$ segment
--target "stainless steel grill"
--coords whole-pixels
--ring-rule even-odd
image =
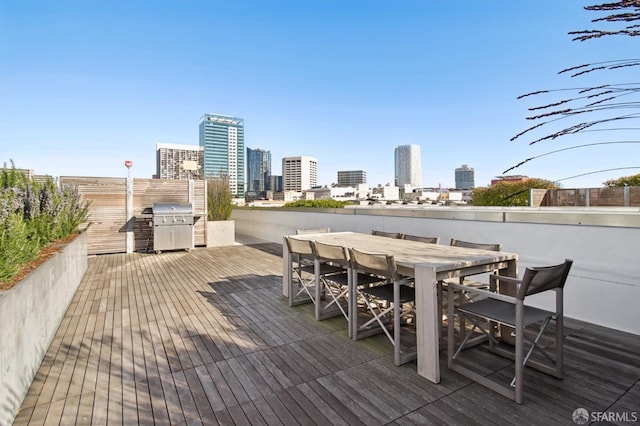
[[[153,236],[154,246],[154,250],[157,254],[164,250],[174,250],[183,249],[190,250],[194,245],[193,231],[194,219],[193,209],[191,204],[164,203],[153,203],[153,225],[154,231]]]

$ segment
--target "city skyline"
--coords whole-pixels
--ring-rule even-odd
[[[422,184],[426,187],[454,187],[454,169],[461,164],[474,165],[476,186],[487,186],[494,177],[527,158],[535,158],[508,173],[559,181],[565,187],[601,186],[605,180],[636,174],[639,170],[617,170],[570,179],[566,178],[605,169],[629,167],[640,152],[639,144],[599,145],[564,151],[569,146],[637,139],[637,130],[601,127],[529,146],[530,139],[509,140],[532,125],[528,108],[561,99],[559,89],[636,81],[637,67],[595,72],[575,78],[557,72],[573,66],[628,57],[638,46],[632,37],[607,37],[582,43],[572,41],[567,32],[598,27],[590,21],[602,15],[582,9],[592,1],[525,0],[506,4],[498,0],[450,2],[346,0],[342,2],[305,1],[181,2],[94,2],[25,0],[0,4],[0,127],[0,156],[4,162],[15,161],[16,166],[56,176],[126,176],[125,160],[133,160],[132,177],[151,177],[155,170],[155,144],[198,144],[195,123],[205,110],[244,118],[247,129],[245,146],[269,148],[274,158],[305,154],[318,159],[318,184],[332,184],[338,170],[366,170],[369,185],[394,183],[393,147],[414,144],[422,146]],[[220,19],[213,26],[204,10],[213,5]],[[547,88],[551,98],[518,96]],[[204,51],[201,46],[215,39],[215,50]],[[273,174],[282,173],[275,162]]]
[[[156,172],[154,176],[159,179],[197,179],[206,178],[202,172],[204,161],[204,146],[157,143],[156,148]],[[268,190],[274,190],[271,186],[271,177],[278,177],[282,179],[282,175],[276,175],[272,173],[271,154],[268,149],[246,147],[245,182],[246,194],[254,197],[265,197]],[[366,170],[338,170],[336,180],[326,184],[316,182],[315,188],[332,185],[339,186],[355,187],[361,184],[366,184],[372,188],[381,185],[380,183],[371,185],[367,183]],[[463,180],[473,182],[473,168],[469,168],[467,164],[455,169],[456,179],[456,186],[447,189],[470,189],[474,187],[458,187],[458,175],[462,170],[464,176]],[[304,159],[316,160],[310,157],[290,156],[282,158],[282,162],[289,161],[295,158],[298,164]],[[416,189],[429,187],[407,183],[411,187]],[[411,148],[405,152],[411,159]],[[396,155],[399,149],[404,147],[395,147]],[[315,161],[315,173],[319,166]],[[417,149],[419,155],[419,146],[412,146]]]

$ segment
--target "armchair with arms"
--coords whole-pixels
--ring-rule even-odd
[[[515,372],[513,380],[506,386],[469,368],[469,364],[463,366],[458,360],[464,349],[473,344],[472,333],[468,333],[456,349],[453,320],[448,323],[448,343],[447,356],[449,368],[517,402],[522,404],[524,380],[524,367],[527,366],[559,378],[563,378],[563,291],[573,260],[567,259],[559,265],[526,268],[521,280],[495,275],[490,275],[490,289],[486,290],[453,283],[449,283],[448,302],[449,317],[456,315],[465,318],[471,322],[474,330],[480,330],[484,335],[489,337],[489,348],[491,352],[515,360]],[[555,306],[553,310],[541,309],[525,304],[525,300],[530,296],[547,291],[555,291]],[[550,355],[539,341],[551,320],[555,321],[555,340],[552,346],[556,356]],[[481,295],[485,299],[454,306],[454,292],[467,292]],[[506,326],[500,330],[512,330],[515,335],[515,346],[502,343],[497,339],[498,324]],[[496,293],[497,287],[501,282],[516,285],[516,295],[512,296]],[[531,338],[525,331],[528,327],[539,324],[538,332]],[[532,358],[535,348],[542,354],[548,363]],[[529,342],[529,348],[525,355],[525,337]]]

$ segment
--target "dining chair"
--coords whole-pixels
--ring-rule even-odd
[[[315,296],[316,275],[315,260],[313,251],[310,240],[299,240],[285,235],[285,241],[291,257],[292,278],[289,290],[289,307],[311,302],[315,304],[317,302]],[[329,264],[322,264],[319,270],[320,275],[339,272],[343,269]]]
[[[390,255],[365,253],[350,247],[349,252],[353,276],[357,277],[356,272],[378,278],[378,284],[361,286],[354,277],[355,300],[350,304],[355,310],[358,300],[363,300],[364,322],[360,325],[359,311],[354,310],[351,319],[353,327],[352,336],[355,340],[384,332],[394,347],[394,365],[400,365],[416,358],[415,337],[415,290],[412,279],[400,276],[394,257]],[[414,337],[413,342],[409,343],[401,338],[403,330]]]
[[[498,252],[502,250],[502,244],[496,243],[479,243],[460,240],[452,238],[450,242],[450,246],[462,247],[467,248],[494,251]],[[488,288],[488,283],[479,281],[472,281],[467,278],[469,276],[462,276],[458,278],[459,284],[463,284],[476,287],[483,288]],[[446,286],[447,281],[444,281],[444,285]]]
[[[342,314],[348,322],[349,317],[348,298],[348,287],[350,280],[350,270],[349,265],[348,252],[345,247],[333,245],[312,241],[311,246],[314,255],[315,267],[315,278],[318,283],[318,293],[316,294],[315,315],[316,320],[320,320],[336,316]]]
[[[446,280],[440,281],[437,289],[439,294],[438,295],[439,312],[443,312],[439,317],[440,325],[439,330],[441,331],[443,327],[442,317],[446,308],[443,302],[448,284],[454,282],[472,287],[484,289],[488,289],[488,283],[481,281],[468,279],[468,276],[461,276],[454,280]],[[466,248],[496,251],[502,251],[502,244],[496,243],[480,243],[461,240],[452,238],[450,242],[450,246],[462,247]],[[459,320],[459,331],[463,336],[466,332],[466,324],[464,318]],[[475,296],[466,293],[461,296],[469,302],[471,302]],[[496,273],[497,271],[492,272]]]
[[[342,314],[350,325],[349,289],[353,278],[348,248],[340,246],[313,241],[311,245],[316,265],[316,282],[320,283],[316,300],[316,320],[321,320]],[[366,274],[358,273],[356,279],[359,286],[363,286],[380,282],[380,278]],[[351,327],[349,327],[349,336],[351,336]]]
[[[465,241],[452,238],[449,245],[453,246],[478,249],[496,251],[502,251],[502,244],[496,243],[481,243]]]
[[[297,229],[296,232],[297,235],[306,235],[311,234],[326,233],[330,233],[330,228],[326,227],[328,228],[308,229]]]
[[[433,237],[419,236],[407,234],[401,234],[401,239],[416,241],[432,244],[439,244],[440,238],[438,237]]]
[[[385,237],[394,238],[398,239],[401,238],[402,233],[388,232],[377,230],[373,230],[372,233],[372,235],[382,236]]]
[[[467,318],[473,325],[473,331],[467,334],[456,349],[453,322],[449,322],[447,329],[447,360],[449,368],[518,403],[522,403],[524,380],[524,367],[527,366],[561,379],[563,375],[563,291],[573,260],[567,259],[560,265],[526,268],[521,279],[512,278],[491,274],[489,290],[480,289],[454,283],[449,284],[448,301],[449,317],[458,316]],[[514,360],[515,367],[514,379],[508,384],[499,382],[495,374],[487,375],[486,370],[479,372],[481,367],[474,370],[472,366],[478,366],[479,360],[463,356],[467,362],[459,359],[464,349],[477,343],[470,337],[477,328],[488,338],[490,351],[494,353]],[[553,310],[547,310],[525,305],[527,297],[548,291],[555,291],[555,306]],[[454,307],[454,292],[476,293],[484,299]],[[515,346],[500,342],[497,334],[506,327],[498,328],[497,324],[513,328],[515,335]],[[543,346],[541,338],[551,320],[555,321],[555,340],[552,344]],[[515,297],[497,293],[496,289],[502,281],[516,286]],[[528,326],[539,325],[537,333],[532,337],[525,330]],[[544,357],[531,358],[536,348]],[[529,349],[525,355],[525,339],[529,340]],[[486,354],[481,354],[479,358],[486,358]],[[555,354],[551,355],[548,350],[553,350]]]

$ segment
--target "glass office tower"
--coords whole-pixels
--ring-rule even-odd
[[[474,176],[474,169],[469,167],[465,163],[459,168],[455,168],[455,185],[456,189],[472,189],[475,187]]]
[[[261,149],[255,149],[247,148],[247,199],[253,199],[266,198],[266,191],[271,190],[270,186],[271,166],[271,152]]]
[[[414,188],[418,188],[422,187],[421,157],[419,145],[404,145],[395,147],[395,185],[399,187],[406,185],[410,185]]]
[[[199,131],[199,145],[204,147],[204,179],[227,175],[229,179],[230,190],[235,197],[244,197],[245,193],[244,180],[244,119],[216,114],[205,114],[200,118]]]

